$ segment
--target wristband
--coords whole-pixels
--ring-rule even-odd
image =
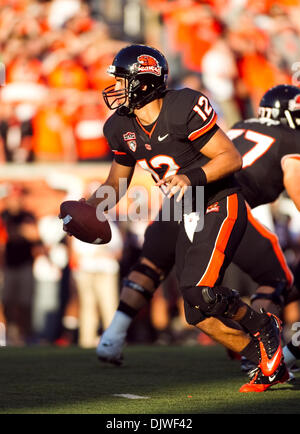
[[[186,176],[187,176],[191,183],[191,186],[203,186],[207,184],[207,179],[206,175],[204,171],[201,167],[197,167],[199,168],[194,168],[183,174]]]

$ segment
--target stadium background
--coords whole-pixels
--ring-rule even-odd
[[[44,343],[60,345],[78,344],[78,319],[80,302],[70,281],[75,264],[67,242],[63,237],[57,219],[60,202],[66,198],[77,199],[105,179],[112,157],[102,133],[102,125],[109,114],[101,96],[101,90],[111,83],[106,68],[120,48],[131,43],[145,43],[161,49],[167,56],[170,68],[169,86],[178,88],[186,86],[202,90],[209,96],[219,116],[219,123],[226,130],[237,120],[255,115],[260,97],[269,87],[282,83],[296,84],[300,67],[300,6],[298,0],[209,0],[205,1],[179,0],[92,0],[88,1],[72,0],[0,0],[0,62],[5,71],[5,83],[1,86],[0,123],[0,212],[6,208],[8,198],[12,196],[22,203],[22,207],[35,215],[38,223],[39,239],[43,249],[34,254],[35,291],[31,300],[33,329],[24,339],[14,333],[0,336],[1,345],[19,346]],[[211,343],[185,326],[174,280],[172,276],[163,289],[156,294],[150,307],[142,311],[129,335],[131,342],[150,342]],[[271,207],[273,223],[289,263],[299,280],[300,247],[300,228],[295,208],[285,196]],[[122,240],[122,252],[117,258],[120,278],[126,274],[131,264],[138,256],[146,223],[130,224],[123,222],[119,227]],[[151,178],[138,169],[133,183],[151,186]],[[253,285],[245,277],[232,273],[237,286]],[[7,234],[3,225],[0,232],[2,255],[7,241]],[[5,324],[6,320],[0,305],[0,324]],[[45,276],[46,284],[41,285],[41,275]],[[104,326],[99,316],[99,329]]]

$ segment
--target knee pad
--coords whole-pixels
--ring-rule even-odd
[[[284,279],[283,281],[277,282],[266,286],[273,286],[275,290],[271,293],[267,293],[259,292],[259,291],[252,295],[250,298],[251,303],[256,300],[269,300],[280,307],[284,307],[283,306],[288,293],[292,290],[291,289],[287,287],[287,283]]]
[[[191,325],[195,325],[207,318],[203,312],[196,308],[191,306],[185,301],[184,302],[184,310],[185,316],[187,323]]]
[[[164,276],[156,272],[154,269],[147,265],[140,262],[137,262],[130,270],[130,272],[135,271],[145,275],[153,281],[154,288],[156,289],[164,278]],[[130,279],[126,278],[122,280],[122,285],[135,291],[139,292],[148,301],[153,297],[153,293],[136,282]]]
[[[234,317],[240,305],[240,297],[238,292],[225,287],[210,287],[201,286],[197,287],[189,287],[183,289],[183,296],[185,300],[191,307],[200,311],[206,316],[222,316],[228,318]]]
[[[144,297],[148,302],[153,297],[153,293],[143,287],[137,283],[132,280],[125,278],[122,282],[122,286],[126,286],[126,287],[131,289],[139,293],[144,296]]]
[[[153,282],[156,289],[160,284],[161,282],[164,278],[164,273],[160,274],[157,272],[151,267],[143,263],[139,262],[137,262],[130,270],[130,272],[135,271],[145,275],[150,278]]]

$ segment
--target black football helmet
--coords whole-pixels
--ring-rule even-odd
[[[168,64],[166,59],[163,54],[156,49],[145,45],[130,45],[120,50],[109,67],[107,71],[110,75],[125,78],[125,87],[119,90],[115,90],[115,85],[109,86],[103,90],[102,95],[107,106],[112,110],[117,109],[118,114],[125,115],[132,113],[135,108],[140,108],[162,95],[166,88],[166,83],[168,75]]]
[[[260,102],[258,113],[258,117],[261,119],[278,121],[282,124],[284,124],[294,129],[300,129],[300,88],[295,86],[282,84],[271,88],[264,94]]]

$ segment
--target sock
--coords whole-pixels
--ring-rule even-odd
[[[133,318],[128,315],[125,313],[118,310],[115,313],[111,323],[107,329],[105,331],[105,336],[109,338],[116,338],[114,337],[124,338],[126,335],[129,327],[133,319]]]
[[[250,334],[254,335],[263,327],[269,323],[270,323],[270,319],[268,315],[264,313],[259,313],[255,311],[251,308],[247,306],[247,309],[245,314],[242,319],[239,320],[238,323],[247,330]]]
[[[287,366],[291,366],[295,360],[300,359],[300,347],[298,346],[294,346],[291,341],[283,348],[284,362],[285,362]]]
[[[256,339],[254,337],[245,348],[240,352],[241,356],[243,356],[255,364],[258,365],[260,361],[259,356],[258,348],[257,346],[258,344]]]

